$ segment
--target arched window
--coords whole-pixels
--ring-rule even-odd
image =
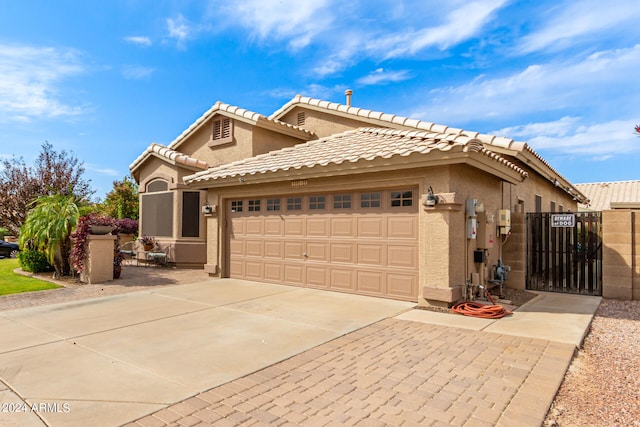
[[[168,182],[162,179],[156,179],[147,184],[147,189],[146,187],[147,192],[157,192],[168,191]]]

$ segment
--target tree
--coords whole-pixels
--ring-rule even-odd
[[[40,196],[33,204],[35,206],[30,211],[21,229],[19,242],[21,247],[39,250],[45,253],[50,264],[54,266],[57,276],[69,275],[71,270],[69,260],[71,248],[71,235],[78,222],[79,212],[73,195],[57,195]]]
[[[56,152],[48,141],[41,145],[41,150],[33,166],[27,166],[23,158],[3,159],[0,163],[0,213],[0,223],[14,235],[18,235],[21,227],[26,218],[29,204],[40,196],[63,195],[72,194],[77,203],[86,203],[94,192],[90,187],[90,181],[83,178],[85,170],[82,163],[72,154],[65,151]]]
[[[122,181],[113,181],[113,190],[107,194],[103,204],[105,213],[112,218],[121,219],[127,218],[138,219],[139,211],[138,185],[129,177],[124,177]]]

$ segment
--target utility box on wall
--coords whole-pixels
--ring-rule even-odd
[[[499,231],[501,235],[508,235],[511,230],[511,219],[510,210],[505,210],[503,209],[498,211],[498,225]]]
[[[495,223],[495,215],[482,212],[478,212],[477,217],[477,246],[484,248],[492,248],[494,243],[496,231],[494,221]]]

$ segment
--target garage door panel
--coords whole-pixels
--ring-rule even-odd
[[[349,291],[355,291],[355,271],[352,269],[330,268],[330,283],[329,287],[333,289]]]
[[[234,277],[243,278],[245,277],[244,263],[245,264],[243,260],[235,260],[231,259],[230,262],[229,266],[230,270],[230,277]]]
[[[417,284],[418,278],[416,274],[387,273],[386,284],[387,282],[387,287],[386,294],[389,296],[402,299],[411,299],[417,297]]]
[[[263,244],[262,240],[250,239],[252,240],[246,240],[245,247],[245,255],[248,256],[263,257]]]
[[[263,263],[258,261],[245,261],[245,278],[253,280],[263,280]]]
[[[285,259],[289,259],[298,260],[303,258],[303,253],[305,252],[304,247],[304,242],[300,241],[288,241],[284,243],[284,249]]]
[[[233,255],[245,256],[245,241],[243,240],[232,240],[229,246],[230,254]]]
[[[357,284],[357,291],[364,293],[378,295],[385,295],[385,273],[381,271],[373,271],[359,270],[356,272]]]
[[[284,252],[284,242],[282,241],[264,240],[264,258],[271,258],[282,259]]]
[[[355,237],[354,218],[350,217],[334,217],[330,218],[331,228],[331,237],[340,237],[351,238]]]
[[[320,262],[329,262],[330,259],[329,254],[329,242],[315,241],[311,242],[306,242],[306,248],[307,258],[309,261]]]
[[[355,243],[331,243],[330,248],[331,246],[330,262],[348,263],[352,264],[355,263]]]
[[[264,234],[264,220],[261,218],[246,218],[246,236],[256,235],[260,236]]]
[[[387,266],[392,267],[413,268],[417,268],[417,249],[415,245],[403,245],[389,244],[387,247]]]
[[[375,265],[379,266],[384,265],[384,256],[385,252],[383,243],[376,244],[357,244],[357,263],[360,264]]]
[[[279,282],[283,281],[284,277],[283,267],[282,263],[266,262],[264,264],[264,280],[275,282]]]
[[[305,225],[304,218],[290,217],[286,217],[284,223],[284,230],[285,236],[293,236],[300,237],[304,236]]]
[[[311,218],[307,218],[306,223],[307,227],[307,231],[306,235],[310,237],[329,237],[330,224],[329,223],[329,218],[323,217],[315,217]]]
[[[304,270],[304,266],[300,264],[284,264],[284,282],[290,284],[299,285],[303,285],[305,277]]]
[[[231,230],[232,236],[238,237],[243,236],[246,234],[245,222],[245,218],[239,217],[235,217],[231,218]]]
[[[361,217],[357,218],[358,234],[359,238],[385,238],[385,224],[384,217],[380,216],[368,216],[366,217]]]
[[[399,214],[397,215],[391,215],[387,216],[387,237],[391,239],[417,239],[418,233],[418,223],[416,215],[403,215]]]
[[[236,212],[231,214],[228,239],[229,265],[229,275],[233,277],[287,284],[415,301],[418,295],[418,231],[419,227],[418,212],[411,207],[391,207],[387,195],[381,198],[380,206],[361,208],[357,194],[352,197],[359,202],[346,209],[339,209],[332,204],[323,209],[308,210],[310,196],[300,195],[302,209],[293,211]],[[248,206],[248,199],[244,199],[244,205]]]
[[[317,266],[306,264],[306,283],[310,286],[316,288],[322,288],[324,289],[329,288],[328,271],[326,266]]]
[[[270,236],[284,236],[284,221],[279,217],[264,217],[264,223],[265,235]]]

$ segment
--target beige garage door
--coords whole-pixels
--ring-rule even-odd
[[[229,221],[228,234],[228,269],[229,277],[326,289],[412,301],[418,301],[418,213],[415,188],[393,190],[330,194],[309,194],[281,197],[247,198],[228,201],[227,208]]]

